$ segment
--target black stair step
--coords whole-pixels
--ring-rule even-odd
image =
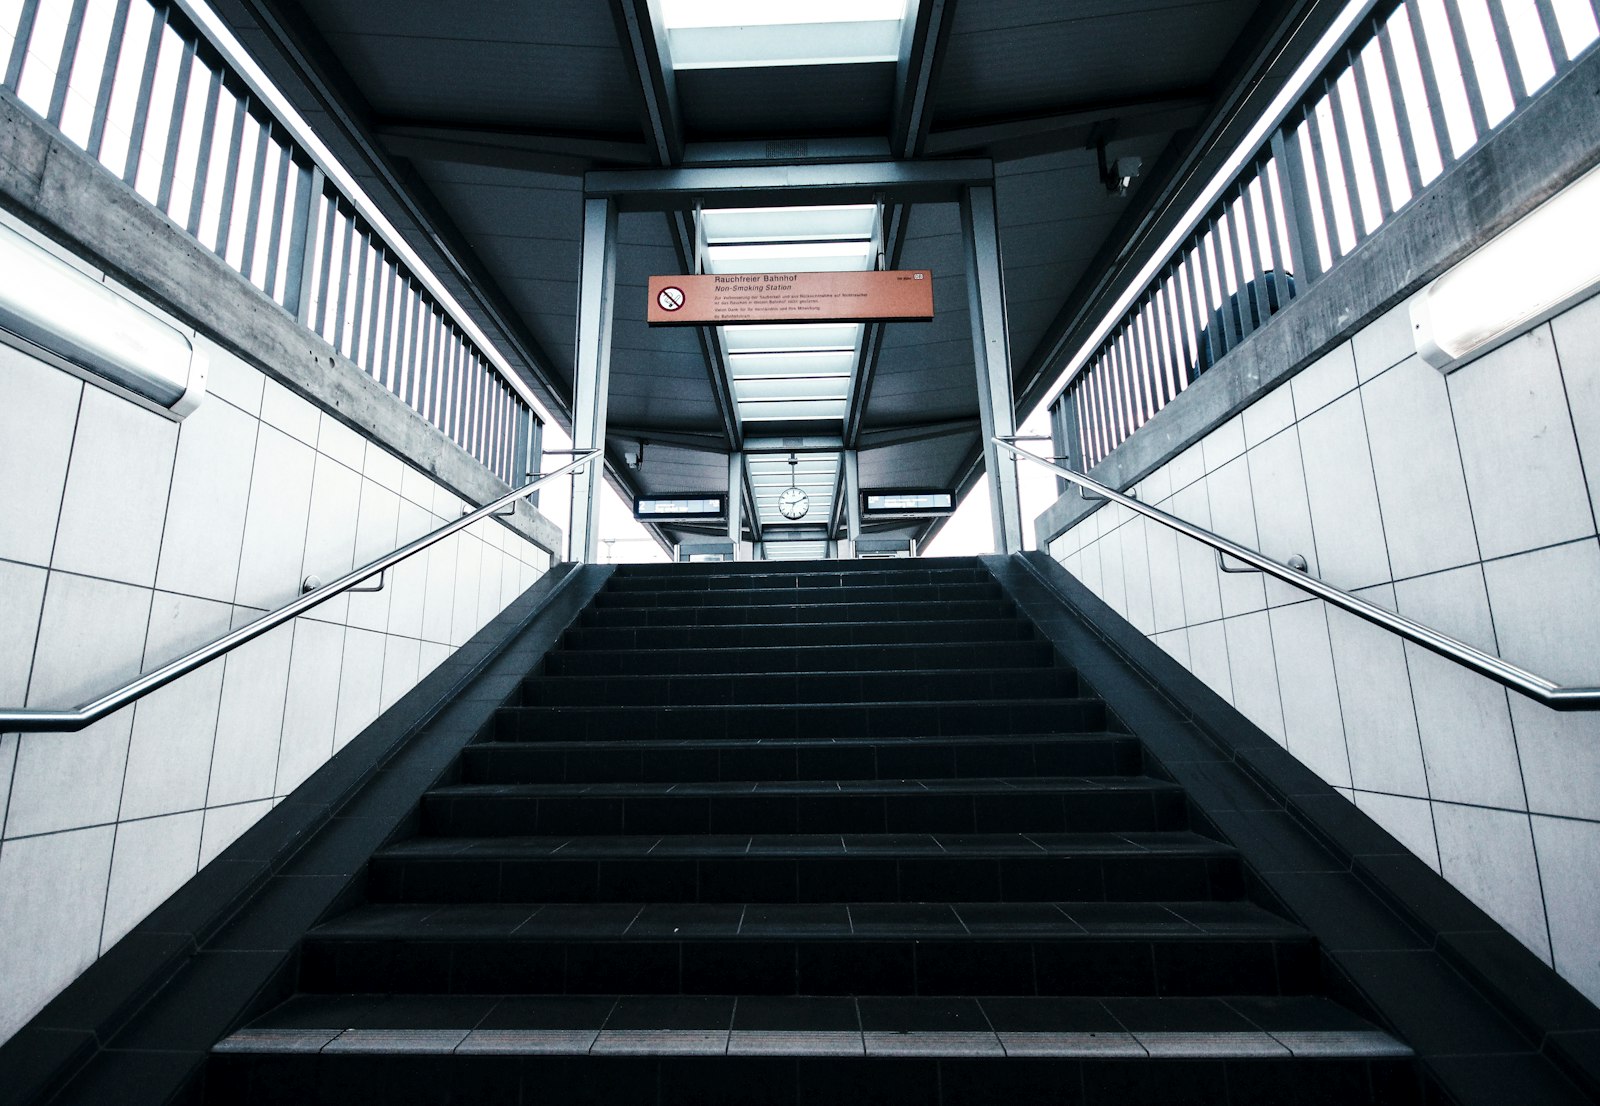
[[[1078,680],[1070,668],[969,668],[958,673],[936,670],[646,676],[534,676],[523,682],[521,700],[524,706],[674,706],[921,701],[963,701],[1068,698],[1078,695]]]
[[[576,625],[563,636],[564,649],[634,650],[792,647],[858,645],[912,645],[969,644],[1037,640],[1033,626],[1018,617],[996,619],[910,622],[862,622],[830,621],[823,624],[768,623],[737,626],[661,626],[637,627]]]
[[[820,590],[868,586],[941,586],[955,584],[994,584],[994,577],[984,568],[935,568],[816,572],[786,570],[769,565],[766,572],[710,574],[661,573],[646,575],[618,570],[606,584],[605,593],[632,591],[663,592],[714,592],[728,590],[790,589],[794,588]]]
[[[1142,831],[1186,828],[1183,791],[1170,783],[1143,777],[1037,777],[1008,780],[847,781],[842,783],[796,781],[763,783],[460,785],[437,788],[425,794],[422,804],[426,831],[447,836],[660,834],[907,833],[994,833]]]
[[[709,579],[721,581],[792,577],[815,580],[831,578],[845,582],[867,578],[914,578],[928,574],[966,573],[986,577],[990,575],[977,558],[928,558],[902,561],[890,560],[846,563],[835,560],[772,562],[709,562],[618,566],[612,581]],[[731,586],[725,582],[716,586]]]
[[[603,608],[702,607],[748,606],[757,608],[776,605],[813,605],[826,606],[846,604],[920,602],[999,601],[1002,594],[998,584],[992,580],[939,584],[852,584],[828,588],[806,587],[771,587],[747,589],[709,589],[702,591],[666,590],[605,590],[595,597],[595,606]]]
[[[466,747],[461,762],[464,781],[484,783],[571,783],[649,781],[959,778],[1138,774],[1143,770],[1139,741],[1126,734],[1095,733],[1076,735],[973,736],[945,738],[755,739],[711,742],[613,741],[483,742]]]
[[[626,676],[778,673],[783,672],[834,672],[880,670],[961,670],[974,661],[974,651],[969,644],[940,644],[924,645],[855,645],[677,650],[568,650],[551,653],[544,662],[543,673],[556,676]],[[1053,648],[1043,641],[996,641],[983,644],[980,660],[988,668],[1048,667],[1055,661]]]
[[[440,995],[541,994],[956,995],[1182,996],[1311,994],[1317,979],[1317,955],[1309,933],[1249,903],[832,904],[366,905],[310,931],[301,952],[302,992],[379,992]]]
[[[603,627],[642,626],[705,626],[805,624],[833,624],[837,622],[892,621],[997,620],[1017,616],[1010,600],[996,598],[976,600],[921,600],[836,603],[809,602],[748,604],[730,607],[699,605],[648,607],[589,607],[581,616],[581,625]]]
[[[1228,900],[1242,895],[1242,875],[1232,848],[1188,832],[1157,834],[924,835],[704,837],[636,837],[416,838],[376,853],[369,868],[368,894],[374,901],[404,903],[760,902],[764,903],[973,902]]]
[[[505,707],[496,712],[493,737],[500,741],[589,740],[708,740],[741,739],[757,736],[776,739],[815,736],[831,738],[874,737],[930,737],[1052,732],[1099,732],[1107,729],[1107,713],[1100,699],[1062,698],[1050,700],[1002,700],[975,702],[887,702],[762,705]]]

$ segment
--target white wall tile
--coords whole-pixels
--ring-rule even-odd
[[[60,990],[87,968],[98,955],[103,903],[110,869],[114,827],[105,826],[5,843],[0,850],[0,931],[7,935],[0,943],[0,978],[7,982],[0,990],[0,1040],[12,1036]]]
[[[1502,556],[1594,534],[1594,518],[1548,326],[1542,326],[1453,373],[1448,380],[1479,544],[1485,558]]]
[[[436,488],[432,480],[423,472],[410,464],[402,465],[400,491],[403,498],[420,507],[431,514],[433,510],[436,494]]]
[[[1432,805],[1423,799],[1357,790],[1354,794],[1357,806],[1399,841],[1403,845],[1437,872],[1440,868],[1437,839],[1434,831]]]
[[[269,426],[260,427],[242,545],[236,603],[263,609],[276,609],[300,595],[301,573],[314,469],[315,454],[308,446]]]
[[[293,626],[282,626],[239,648],[226,657],[216,739],[206,805],[217,805],[262,799],[272,794],[279,753]]]
[[[1266,613],[1261,612],[1227,619],[1224,623],[1232,691],[1231,702],[1248,719],[1280,743],[1286,739],[1276,658],[1274,652],[1271,627]]]
[[[407,558],[391,571],[388,587],[391,591],[387,632],[413,638],[421,637],[424,605],[427,587],[428,554],[426,551]],[[395,542],[397,547],[420,538],[430,528],[431,516],[415,504],[402,500],[399,504]]]
[[[1242,416],[1236,416],[1213,430],[1202,439],[1201,444],[1205,466],[1208,473],[1214,472],[1229,462],[1242,455],[1246,447]]]
[[[1296,418],[1293,400],[1292,381],[1278,386],[1254,402],[1242,414],[1243,425],[1246,447],[1252,449],[1293,424]]]
[[[93,386],[85,390],[73,445],[51,567],[150,587],[155,577],[177,437],[176,423]]]
[[[1292,427],[1251,449],[1247,454],[1259,542],[1257,548],[1267,556],[1284,563],[1297,554],[1305,558],[1313,575],[1318,574],[1319,567],[1303,470],[1298,430]],[[1303,601],[1306,593],[1278,580],[1264,580],[1269,604]]]
[[[1189,661],[1188,666],[1193,674],[1225,700],[1233,702],[1233,695],[1227,643],[1223,622],[1216,621],[1187,627]]]
[[[1154,524],[1142,519],[1134,519],[1118,530],[1125,596],[1126,619],[1147,636],[1155,630],[1152,587],[1147,547],[1148,530]],[[507,598],[514,598],[516,592],[506,592]]]
[[[1167,631],[1179,629],[1187,625],[1182,586],[1178,542],[1185,540],[1168,527],[1154,523],[1147,525],[1146,542],[1151,585],[1154,624],[1157,631]]]
[[[1405,647],[1430,793],[1434,799],[1522,809],[1525,799],[1505,690],[1430,652],[1408,643]],[[1492,625],[1480,567],[1474,566],[1396,583],[1399,613],[1494,653]]]
[[[427,558],[427,579],[423,613],[422,636],[425,640],[442,643],[451,643],[451,625],[453,617],[459,547],[463,539],[457,535],[438,542],[422,555]]]
[[[303,617],[295,622],[282,734],[273,793],[289,794],[332,756],[335,717],[337,711],[346,628]]]
[[[1538,868],[1528,814],[1438,802],[1433,804],[1442,875],[1549,964],[1550,948]]]
[[[384,641],[384,658],[380,710],[386,710],[415,686],[420,659],[420,642],[415,639],[386,635]]]
[[[364,474],[384,487],[399,494],[403,493],[405,481],[405,470],[409,467],[397,457],[369,439],[366,443],[363,467]]]
[[[1260,546],[1255,519],[1252,490],[1247,462],[1241,457],[1230,462],[1210,474],[1206,480],[1211,528],[1215,533],[1253,550]],[[1218,579],[1223,611],[1227,616],[1264,609],[1266,602],[1263,575],[1255,572],[1219,572]],[[1240,562],[1230,562],[1228,567],[1241,568]],[[1190,545],[1189,539],[1179,538]]]
[[[203,404],[181,424],[156,582],[159,588],[231,603],[235,595],[246,511],[248,506],[258,422],[227,404]]]
[[[194,875],[197,869],[204,813],[196,810],[157,818],[122,822],[117,828],[100,951],[106,951],[156,907]]]
[[[1548,919],[1555,969],[1593,1002],[1600,1002],[1600,958],[1595,955],[1600,945],[1600,867],[1595,863],[1600,854],[1600,823],[1534,816],[1532,823]]]
[[[1158,505],[1170,498],[1172,487],[1170,470],[1168,466],[1162,465],[1146,477],[1138,486],[1139,499],[1149,504]]]
[[[433,514],[445,522],[454,521],[464,513],[464,502],[442,485],[436,484],[434,493]]]
[[[1353,786],[1358,788],[1427,798],[1428,790],[1404,644],[1397,636],[1329,605],[1326,610]],[[1385,597],[1368,593],[1361,596],[1388,608],[1393,607],[1392,589],[1384,588]]]
[[[1347,590],[1392,580],[1378,504],[1360,397],[1351,394],[1331,404],[1299,423],[1302,457],[1318,555],[1320,577]]]
[[[3,833],[9,801],[20,734],[14,733],[0,734],[0,833]]]
[[[1187,621],[1191,625],[1214,620],[1222,616],[1223,611],[1214,551],[1208,546],[1180,535],[1178,539],[1178,554]],[[1206,529],[1212,528],[1207,490],[1204,484],[1193,484],[1172,496],[1170,513],[1184,520]]]
[[[139,672],[153,592],[143,588],[60,572],[51,572],[47,582],[27,702],[30,707],[74,707],[115,688]]]
[[[275,380],[267,378],[264,384],[261,417],[264,422],[310,446],[315,448],[320,427],[321,413],[319,409]]]
[[[207,394],[221,399],[247,413],[259,418],[265,381],[264,374],[202,334],[194,338],[197,347],[205,351],[209,360],[206,383]]]
[[[43,568],[0,561],[0,700],[8,704],[22,704],[25,700],[42,610],[47,574]]]
[[[352,628],[346,632],[334,737],[335,749],[341,748],[380,714],[384,661],[384,634]]]
[[[1591,539],[1491,562],[1483,566],[1500,654],[1512,663],[1558,683],[1583,686],[1600,682],[1600,545]],[[1530,810],[1586,818],[1600,818],[1600,715],[1595,712],[1560,713],[1513,693],[1510,702]]]
[[[1354,389],[1358,383],[1352,346],[1348,342],[1342,344],[1291,378],[1290,384],[1297,416],[1302,421],[1318,410]]]
[[[451,655],[452,649],[447,645],[424,639],[420,644],[420,650],[418,674],[418,682],[430,674]]]
[[[125,708],[75,733],[25,733],[19,739],[5,830],[6,838],[46,833],[111,822],[116,820],[129,742],[132,708]]]
[[[357,473],[362,472],[367,443],[364,438],[326,411],[320,412],[316,449],[319,453],[339,462]]]
[[[1596,295],[1551,321],[1551,327],[1583,464],[1589,475],[1589,487],[1593,508],[1600,515],[1600,480],[1595,477],[1600,471],[1600,295]]]
[[[1099,540],[1096,539],[1086,545],[1077,555],[1077,574],[1081,582],[1098,596],[1102,594],[1102,561]]]
[[[1284,731],[1289,751],[1327,782],[1335,786],[1351,786],[1351,775],[1324,603],[1310,602],[1274,608],[1270,613],[1272,645],[1277,666],[1276,680],[1281,699]]]
[[[219,855],[272,808],[273,803],[270,799],[261,801],[209,808],[203,812],[204,823],[201,842],[199,863],[201,868]]]
[[[1352,341],[1353,353],[1358,376],[1364,383],[1416,353],[1410,314],[1410,300],[1406,299],[1356,333]]]
[[[1476,562],[1479,554],[1445,378],[1419,358],[1413,357],[1398,364],[1361,390],[1390,562],[1397,579]]]
[[[354,551],[354,565],[366,564],[393,551],[397,546],[396,536],[400,501],[398,494],[383,487],[370,479],[362,479]],[[350,593],[349,598],[348,621],[350,625],[381,632],[387,625],[392,594],[392,579],[386,579],[382,590],[376,592]],[[362,586],[371,586],[377,581],[371,579]]]
[[[479,592],[479,577],[484,547],[482,542],[463,534],[458,542],[454,609],[451,620],[450,643],[457,645],[465,643],[481,627],[477,620]]]
[[[0,451],[0,517],[7,521],[0,529],[0,557],[46,566],[50,561],[83,387],[81,380],[5,345],[0,347]]]
[[[1187,631],[1183,629],[1179,629],[1153,635],[1152,640],[1166,652],[1186,668],[1190,667],[1190,658],[1188,636]]]
[[[354,552],[360,505],[362,478],[356,473],[329,458],[317,455],[306,532],[304,560],[300,570],[301,577],[316,576],[323,583],[328,583],[349,572],[354,566]],[[348,612],[348,596],[339,596],[316,608],[311,615],[322,620],[344,622]]]
[[[1127,597],[1124,562],[1121,549],[1125,527],[1119,527],[1101,538],[1095,546],[1100,558],[1101,597],[1118,614],[1126,617]]]
[[[224,663],[215,661],[142,699],[136,704],[119,816],[123,819],[140,818],[203,807],[205,801],[220,701]],[[158,591],[153,600],[143,670],[147,672],[228,632],[233,610],[232,605]]]
[[[1195,443],[1169,461],[1166,466],[1171,482],[1172,492],[1178,492],[1205,475],[1205,464],[1202,443]]]

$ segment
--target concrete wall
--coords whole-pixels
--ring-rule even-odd
[[[1600,684],[1600,298],[1594,298],[1445,378],[1413,355],[1405,302],[1379,317],[1137,482],[1140,499],[1280,559],[1301,553],[1319,577],[1562,683]],[[1212,552],[1120,507],[1090,513],[1049,544],[1050,553],[1119,612],[1441,873],[1594,1000],[1600,997],[1600,716],[1553,712],[1273,580],[1219,572]]]
[[[460,515],[463,503],[443,485],[202,335],[211,355],[210,395],[186,421],[174,423],[20,352],[0,346],[0,700],[9,705],[72,707],[295,598],[307,573],[328,580]],[[6,1038],[142,918],[547,570],[551,555],[502,524],[483,522],[398,567],[382,592],[339,598],[77,734],[0,735],[0,1041]]]

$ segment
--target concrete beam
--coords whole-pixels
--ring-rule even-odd
[[[993,183],[993,163],[986,158],[960,160],[705,167],[624,171],[592,171],[584,177],[587,196],[614,198],[625,211],[685,210],[701,199],[709,206],[758,206],[779,199],[786,204],[847,202],[853,196],[861,202],[872,202],[881,194],[888,199],[923,202],[957,201],[967,185]]]
[[[506,493],[509,487],[353,363],[344,358],[92,158],[55,133],[8,92],[0,91],[0,205],[195,329],[207,339],[243,359],[393,453],[426,472],[466,501],[479,505]],[[500,521],[559,559],[561,547],[560,529],[526,503]]]

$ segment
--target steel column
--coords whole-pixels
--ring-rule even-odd
[[[983,430],[985,467],[990,477],[991,507],[996,553],[1009,554],[1023,551],[1023,544],[1016,460],[1009,453],[1002,455],[993,438],[1015,434],[1011,364],[994,187],[983,185],[964,189],[960,203],[981,426]]]
[[[615,292],[617,219],[615,204],[608,198],[585,200],[577,334],[573,414],[573,448],[580,451],[604,449]],[[577,472],[573,483],[570,530],[570,557],[579,564],[597,561],[600,497],[604,460],[603,454]]]
[[[845,450],[841,455],[845,509],[847,544],[842,556],[853,558],[857,556],[857,546],[861,533],[861,505],[859,471],[859,456],[857,450]]]
[[[744,456],[740,451],[728,454],[728,478],[727,503],[728,536],[734,547],[734,559],[738,561],[742,542],[742,513],[744,494]]]

